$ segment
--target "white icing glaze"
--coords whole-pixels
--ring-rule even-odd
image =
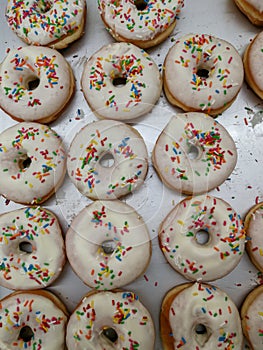
[[[34,0],[8,0],[6,12],[6,17],[9,25],[16,34],[29,44],[40,45],[44,46],[48,45],[52,46],[52,44],[66,36],[71,36],[79,29],[85,13],[86,0],[46,0],[48,1]]]
[[[263,340],[262,336],[263,332],[262,322],[263,316],[263,302],[262,285],[255,289],[247,296],[249,304],[246,311],[242,316],[242,326],[247,328],[243,331],[246,331],[248,335],[250,344],[252,350],[262,350],[263,346]],[[246,298],[244,302],[246,306]],[[261,288],[261,293],[259,292]]]
[[[213,286],[195,283],[182,291],[175,297],[171,305],[169,313],[169,320],[174,340],[174,349],[181,347],[186,350],[198,349],[201,350],[227,349],[242,350],[243,338],[239,313],[234,303],[225,292]],[[195,328],[198,324],[205,326],[208,333],[204,335],[196,333]]]
[[[48,297],[46,297],[28,292],[29,293],[16,293],[6,298],[0,302],[0,348],[3,350],[27,349],[50,350],[64,350],[65,346],[65,329],[67,322],[67,317],[62,310],[57,307]],[[26,342],[19,338],[20,330],[26,326],[30,327],[34,334],[34,336],[30,341]]]
[[[0,66],[0,105],[2,109],[10,115],[26,121],[37,121],[60,113],[72,94],[72,78],[73,74],[69,65],[63,56],[57,51],[49,48],[41,47],[34,47],[30,46],[10,51]],[[39,79],[39,84],[35,89],[30,89],[29,82]]]
[[[222,184],[232,172],[237,162],[237,152],[235,144],[232,138],[225,128],[211,117],[202,113],[192,112],[173,116],[160,135],[154,148],[153,155],[153,163],[158,172],[165,183],[172,188],[183,193],[204,193]]]
[[[131,282],[144,272],[151,258],[151,246],[149,234],[147,228],[142,219],[133,208],[119,201],[95,201],[80,212],[73,221],[66,235],[66,247],[68,259],[73,269],[86,284],[97,289],[111,289],[120,287]],[[109,254],[104,252],[102,245],[105,241],[112,241],[114,251]]]
[[[2,195],[11,200],[16,202],[28,204],[37,204],[41,203],[51,195],[58,187],[61,183],[65,174],[66,160],[65,154],[60,137],[49,127],[38,123],[31,123],[23,122],[15,125],[3,131],[0,135],[0,190]],[[28,167],[23,168],[21,163],[29,157],[31,162]]]
[[[68,323],[66,343],[69,350],[93,350],[116,349],[116,350],[131,349],[154,350],[155,335],[154,326],[151,316],[147,309],[142,305],[138,298],[134,293],[124,291],[114,292],[101,292],[86,296],[71,316]],[[118,336],[117,341],[113,343],[102,336],[102,331],[104,327],[109,327],[114,329]]]
[[[253,256],[253,257],[261,268],[262,268],[263,271],[263,234],[262,236],[263,230],[263,202],[262,205],[258,204],[256,209],[253,213],[249,214],[249,220],[248,225],[245,225],[246,229],[246,233],[248,237],[250,246],[249,248],[250,252]]]
[[[145,114],[150,111],[158,100],[160,96],[162,88],[162,80],[157,66],[148,54],[143,50],[129,43],[114,43],[103,47],[98,51],[86,62],[82,76],[81,84],[83,92],[88,103],[95,112],[102,117],[106,119],[124,120],[137,118]],[[122,86],[114,86],[114,78],[122,78],[126,79],[126,83]]]
[[[65,261],[64,244],[59,224],[57,218],[49,211],[39,207],[28,207],[2,214],[0,217],[0,284],[5,287],[11,289],[36,289],[43,288],[51,284],[57,278],[61,271]],[[31,245],[32,249],[32,253],[23,252],[18,246],[22,243],[27,243]]]
[[[210,196],[203,195],[184,199],[174,207],[164,220],[160,227],[159,232],[160,247],[170,265],[187,279],[194,280],[211,281],[222,277],[230,272],[236,267],[243,255],[245,244],[245,236],[241,219],[231,206],[221,199]],[[197,234],[204,231],[208,233],[208,242],[205,244],[198,243]]]
[[[249,71],[248,73],[255,83],[258,88],[262,91],[263,91],[263,71],[262,64],[263,54],[262,50],[263,46],[263,31],[256,36],[251,44],[247,53],[247,55]]]
[[[115,199],[125,195],[136,189],[142,184],[147,172],[148,165],[147,158],[147,150],[144,141],[139,133],[133,128],[123,123],[110,120],[101,120],[87,125],[77,134],[71,144],[68,157],[67,165],[68,173],[72,181],[81,193],[92,199]],[[105,155],[109,155],[114,158],[114,164],[108,167],[101,164],[101,161]]]
[[[181,103],[192,110],[199,111],[205,111],[209,113],[214,110],[222,107],[233,100],[241,88],[244,76],[242,59],[234,47],[226,41],[206,34],[188,34],[179,38],[167,54],[164,65],[164,77],[165,83],[172,96]],[[198,73],[200,69],[206,69],[209,73],[208,77],[200,77]]]
[[[147,1],[146,8],[142,10],[138,10],[135,4],[135,1],[125,0],[113,1],[115,0],[98,0],[99,10],[110,29],[116,33],[116,34],[131,40],[141,40],[146,41],[154,38],[158,34],[164,32],[169,26],[175,22],[178,14],[183,4],[183,0],[171,0],[163,1],[155,0]]]

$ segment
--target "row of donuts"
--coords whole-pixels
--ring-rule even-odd
[[[138,295],[130,291],[122,290],[91,292],[84,296],[70,316],[61,300],[54,294],[46,290],[40,291],[18,291],[8,295],[0,301],[0,344],[2,349],[13,348],[24,348],[57,350],[64,349],[66,344],[68,350],[117,348],[122,349],[133,349],[137,348],[153,350],[155,341],[155,326],[150,313],[139,299]],[[195,349],[201,349],[205,344],[212,349],[218,348],[242,350],[244,341],[242,331],[248,340],[252,350],[260,350],[262,345],[262,320],[263,286],[258,287],[248,294],[243,302],[240,313],[235,304],[225,292],[211,284],[197,283],[186,283],[173,288],[164,296],[160,311],[160,332],[164,350],[176,349],[185,346]]]
[[[65,246],[58,218],[50,210],[40,207],[26,207],[1,214],[0,219],[1,232],[0,237],[1,246],[0,251],[1,264],[0,275],[0,286],[15,290],[40,289],[49,286],[60,275],[67,257],[73,270],[85,284],[94,289],[109,290],[127,285],[143,274],[147,268],[151,258],[151,239],[146,225],[142,217],[130,206],[120,201],[101,201],[97,200],[86,206],[72,221],[65,238]],[[241,219],[234,209],[222,199],[207,195],[199,195],[181,200],[167,215],[159,227],[159,246],[165,257],[174,270],[187,279],[197,281],[212,281],[223,277],[236,267],[244,254],[246,239],[248,240],[246,247],[252,262],[262,272],[262,254],[263,244],[260,233],[263,217],[263,203],[258,204],[250,210],[245,219],[245,230]]]
[[[241,88],[243,81],[243,62],[237,51],[230,43],[212,36],[203,34],[187,34],[178,39],[170,49],[165,58],[163,70],[164,91],[169,102],[185,111],[199,111],[215,116],[222,112],[232,104]],[[114,43],[103,47],[91,56],[85,64],[81,80],[82,91],[92,111],[100,118],[125,121],[137,118],[150,112],[160,97],[162,86],[162,79],[157,66],[149,55],[143,50],[130,43]],[[69,64],[58,51],[43,47],[23,47],[16,50],[10,50],[0,67],[0,107],[10,116],[17,121],[36,121],[42,123],[49,123],[58,117],[63,111],[71,99],[75,90],[74,76]],[[263,37],[263,32],[257,35],[247,48],[244,58],[245,76],[248,83],[259,97],[263,98],[261,74],[258,74],[261,64]]]

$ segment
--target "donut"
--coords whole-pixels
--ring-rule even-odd
[[[70,317],[67,328],[66,342],[68,350],[97,349],[143,349],[154,350],[155,334],[154,323],[149,312],[141,302],[135,293],[128,291],[114,290],[116,291],[91,291],[83,298]]]
[[[262,318],[263,298],[263,285],[260,285],[252,290],[245,298],[241,306],[241,310],[240,314],[241,314],[242,327],[244,335],[249,343],[251,350],[261,350],[263,346],[262,333],[263,335]]]
[[[86,17],[86,0],[47,0],[43,1],[29,0],[7,0],[6,16],[7,22],[14,33],[26,43],[32,45],[48,46],[57,49],[62,49],[67,47],[68,45],[82,36],[84,32],[85,21]]]
[[[149,263],[151,256],[151,242],[148,230],[143,220],[137,212],[130,206],[117,200],[112,201],[96,201],[90,204],[81,211],[74,219],[66,235],[66,250],[68,259],[72,268],[84,283],[93,288],[103,290],[108,290],[126,285],[139,277],[146,269]]]
[[[182,0],[167,1],[151,0],[120,0],[116,1],[112,0],[98,0],[98,6],[101,17],[109,33],[118,41],[130,42],[144,49],[157,45],[164,41],[172,32],[175,28],[177,19],[184,1]]]
[[[263,100],[263,75],[262,62],[263,54],[262,50],[263,40],[263,32],[256,35],[250,44],[246,48],[243,61],[244,61],[245,80],[252,90]]]
[[[243,62],[237,50],[228,42],[210,35],[202,34],[187,34],[178,39],[168,52],[165,58],[163,70],[164,88],[165,93],[168,100],[171,104],[180,108],[187,112],[205,112],[211,115],[215,116],[221,113],[225,110],[233,103],[239,92],[242,86],[244,75]]]
[[[44,288],[51,284],[60,274],[65,262],[64,242],[62,236],[60,225],[56,216],[49,210],[39,207],[27,207],[1,214],[0,219],[0,285],[6,288],[19,290],[36,289]]]
[[[239,216],[231,206],[222,199],[206,195],[199,195],[201,196],[188,197],[179,202],[168,214],[161,224],[159,230],[159,245],[166,259],[173,269],[189,280],[200,281],[212,281],[223,277],[232,271],[238,264],[244,254],[245,244],[245,237],[243,224]]]
[[[67,163],[67,168],[69,176],[73,183],[82,194],[92,199],[115,199],[128,194],[137,189],[143,184],[148,168],[148,158],[146,146],[143,139],[136,129],[121,122],[110,120],[102,120],[88,124],[80,130],[74,138],[70,146]]]
[[[263,240],[262,236],[263,218],[263,202],[260,202],[252,207],[248,212],[245,217],[244,224],[245,231],[247,237],[246,250],[252,262],[256,267],[259,271],[263,272]]]
[[[239,350],[243,350],[243,339],[240,316],[237,307],[228,295],[222,290],[212,285],[200,283],[186,283],[172,288],[165,296],[162,302],[160,316],[160,332],[163,346],[163,350],[186,349],[200,350],[203,349],[220,349],[228,350],[232,349]]]
[[[0,193],[6,198],[15,202],[23,204],[41,204],[54,194],[63,181],[66,170],[66,158],[61,139],[57,133],[47,126],[37,123],[22,122],[12,126],[5,130],[0,134]]]
[[[58,51],[44,47],[35,47],[29,46],[10,51],[0,65],[0,107],[10,116],[15,120],[21,122],[21,121],[45,123],[49,123],[56,119],[63,111],[68,104],[73,94],[75,85],[73,72],[70,66],[62,55]]]
[[[155,144],[152,154],[152,160],[154,167],[164,184],[177,191],[186,194],[198,194],[205,193],[222,184],[231,174],[235,167],[237,160],[237,152],[235,144],[231,136],[225,128],[211,117],[203,113],[195,112],[179,113],[172,117],[159,136]]]
[[[98,117],[106,119],[124,120],[137,118],[151,111],[160,96],[162,88],[162,80],[157,66],[148,54],[143,50],[129,43],[115,43],[104,46],[89,58],[84,67],[81,80],[82,90],[86,100],[91,108]]]
[[[65,307],[58,297],[46,290],[39,290],[37,291],[18,291],[11,294],[0,300],[0,345],[2,350],[25,349],[40,350],[44,349],[55,350],[65,350],[65,334],[68,317],[68,313]]]
[[[261,0],[234,0],[235,3],[241,12],[249,19],[251,23],[257,26],[262,26],[263,24],[263,4]]]

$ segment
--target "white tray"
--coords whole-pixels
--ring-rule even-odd
[[[212,195],[223,198],[243,217],[250,207],[263,199],[262,162],[263,122],[261,118],[254,117],[256,113],[262,110],[262,103],[244,82],[242,89],[233,105],[216,119],[226,127],[236,143],[238,151],[238,160],[237,165],[230,178],[216,190],[211,191]],[[137,293],[154,318],[156,329],[156,350],[162,349],[159,334],[159,314],[162,298],[171,287],[187,281],[172,269],[166,261],[158,245],[157,235],[159,225],[166,215],[183,197],[179,194],[164,187],[150,163],[149,171],[144,186],[122,200],[135,208],[147,223],[153,244],[153,255],[147,272],[133,283],[124,287]],[[175,39],[186,33],[206,33],[225,39],[234,45],[241,55],[249,42],[260,30],[252,25],[239,11],[231,0],[186,0],[176,27],[171,37],[155,48],[147,50],[161,69],[164,58]],[[80,89],[80,80],[84,62],[101,46],[114,41],[104,28],[96,7],[97,1],[89,0],[85,35],[78,41],[62,52],[73,68],[77,86],[74,98],[61,117],[50,125],[55,130],[62,136],[67,147],[77,131],[86,124],[97,119],[91,112]],[[212,282],[228,293],[239,307],[243,299],[254,287],[263,282],[262,278],[245,254],[236,269],[222,279]],[[80,195],[67,176],[64,183],[55,196],[42,205],[56,213],[60,220],[65,234],[73,218],[90,200]],[[137,120],[132,124],[144,136],[150,156],[157,137],[172,115],[180,111],[169,104],[163,95],[151,113]],[[49,289],[57,294],[71,312],[88,289],[73,272],[67,263],[61,276]],[[2,3],[0,17],[0,62],[4,59],[8,48],[16,48],[24,45],[8,27],[4,17],[4,7]],[[0,213],[22,207],[12,202],[7,203],[4,198],[0,198]],[[0,131],[16,123],[0,110]],[[12,292],[0,287],[0,298]]]

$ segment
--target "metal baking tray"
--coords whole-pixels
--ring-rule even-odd
[[[232,174],[221,186],[209,193],[225,200],[243,217],[250,207],[263,199],[262,163],[263,159],[262,147],[263,137],[262,101],[244,84],[234,104],[216,119],[228,130],[235,142],[238,152],[238,162]],[[187,280],[173,270],[166,261],[158,245],[158,227],[167,214],[184,196],[169,189],[161,183],[150,161],[149,171],[144,184],[139,190],[121,199],[135,208],[147,224],[152,240],[152,259],[145,274],[132,283],[123,288],[137,293],[154,318],[156,330],[156,350],[162,349],[159,333],[159,315],[162,298],[169,289]],[[239,11],[232,0],[206,0],[192,1],[186,0],[175,29],[171,36],[163,43],[154,48],[147,50],[161,70],[165,56],[175,40],[184,34],[191,33],[210,34],[226,40],[233,44],[242,56],[250,40],[261,30],[249,22]],[[72,66],[76,80],[76,93],[70,104],[59,118],[49,125],[63,138],[66,149],[79,129],[88,123],[97,119],[88,107],[80,88],[80,80],[84,63],[99,47],[115,41],[105,29],[97,9],[97,1],[87,0],[87,19],[84,37],[61,52]],[[255,287],[263,282],[263,277],[255,268],[245,253],[236,269],[228,275],[211,283],[226,291],[239,307],[247,294]],[[55,195],[42,205],[51,210],[59,217],[64,233],[65,233],[75,215],[91,201],[81,195],[66,176],[64,183]],[[182,111],[171,106],[163,94],[152,112],[136,120],[132,124],[143,136],[149,152],[149,160],[156,139],[173,114]],[[49,289],[59,296],[71,312],[89,288],[78,278],[67,263],[61,275]],[[0,61],[4,60],[8,48],[16,48],[24,45],[9,28],[5,20],[4,3],[2,3],[0,17],[1,32],[0,37]],[[22,206],[0,197],[0,214]],[[0,131],[16,123],[4,113],[0,111]],[[12,292],[0,287],[0,298]]]

